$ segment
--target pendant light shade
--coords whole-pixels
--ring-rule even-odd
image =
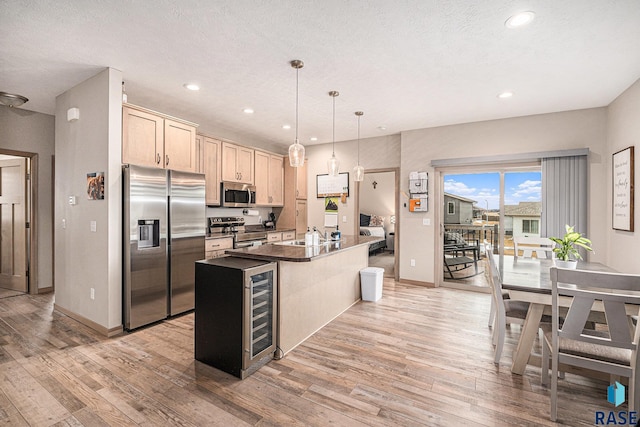
[[[354,168],[354,181],[358,182],[362,182],[364,179],[364,167],[360,165],[359,161],[360,145],[360,117],[364,114],[361,110],[354,113],[357,117],[358,128],[357,150],[357,154],[358,158],[357,164]]]
[[[333,99],[333,137],[332,154],[331,158],[327,162],[328,174],[331,176],[339,176],[339,162],[335,155],[335,98],[340,95],[338,91],[332,91],[328,93]]]
[[[304,65],[303,61],[299,60],[294,60],[289,64],[296,69],[296,101],[295,105],[296,110],[295,129],[295,140],[293,144],[289,147],[288,153],[290,165],[292,167],[302,167],[304,163],[305,157],[305,150],[304,146],[299,143],[298,132],[298,105],[299,89],[298,77],[299,71]]]

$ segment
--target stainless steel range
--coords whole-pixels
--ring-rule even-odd
[[[240,248],[260,245],[267,242],[267,231],[262,224],[254,225],[245,225],[245,221],[243,217],[209,217],[208,220],[209,233],[213,234],[220,233],[233,233],[234,248]]]

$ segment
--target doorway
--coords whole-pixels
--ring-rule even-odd
[[[35,261],[34,229],[33,200],[33,177],[32,170],[37,160],[37,155],[15,155],[16,153],[3,150],[0,155],[0,298],[12,296],[31,292],[35,293],[33,276],[30,272],[34,271]]]
[[[494,253],[513,253],[513,236],[539,236],[539,227],[541,215],[541,164],[511,165],[490,168],[484,167],[440,170],[440,196],[442,209],[439,213],[441,227],[440,256],[436,264],[441,266],[439,283],[443,286],[489,292],[489,272],[487,247],[492,247]]]
[[[358,183],[358,223],[356,229],[360,234],[376,236],[383,239],[379,242],[371,244],[369,252],[369,266],[383,268],[385,277],[397,279],[398,275],[397,261],[398,257],[397,209],[398,203],[398,169],[365,170],[364,180]]]

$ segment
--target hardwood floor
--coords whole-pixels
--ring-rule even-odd
[[[423,426],[482,425],[486,426],[553,425],[549,420],[549,391],[540,385],[539,369],[529,366],[524,376],[512,375],[509,369],[520,327],[509,328],[501,367],[493,365],[490,330],[487,326],[490,295],[442,288],[432,289],[401,284],[385,278],[383,297],[377,302],[359,302],[280,361],[272,361],[244,381],[193,360],[193,313],[119,337],[107,339],[65,316],[52,311],[53,295],[19,296],[0,300],[0,423],[15,426],[25,425],[94,426],[106,425],[257,426]],[[612,410],[606,400],[606,383],[567,374],[559,387],[559,419],[566,425],[594,425],[595,410]]]

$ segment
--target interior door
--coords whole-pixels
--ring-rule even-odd
[[[19,159],[0,160],[0,287],[23,292],[28,292],[26,253],[27,253],[26,205],[26,158],[17,158]]]

